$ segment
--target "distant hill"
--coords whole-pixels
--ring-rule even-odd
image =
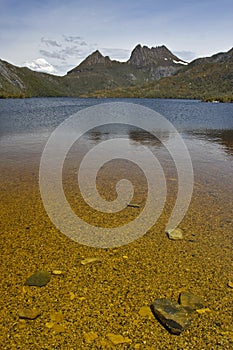
[[[0,96],[5,98],[10,97],[22,97],[45,96],[63,96],[66,92],[61,83],[62,79],[61,77],[58,77],[44,73],[35,72],[25,67],[20,68],[13,65],[5,61],[0,60]]]
[[[102,55],[98,50],[89,55],[85,60],[62,77],[36,72],[26,68],[17,67],[7,62],[0,60],[0,97],[66,96],[99,97],[153,97],[176,98],[187,98],[232,100],[233,82],[233,49],[225,53],[219,53],[213,56],[195,60],[189,64],[175,56],[165,46],[151,47],[137,45],[132,52],[128,62],[119,62]]]

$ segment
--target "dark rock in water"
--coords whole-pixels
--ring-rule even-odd
[[[152,304],[151,308],[155,316],[170,333],[178,335],[183,331],[190,325],[192,318],[191,314],[184,308],[179,304],[169,299],[158,299]]]
[[[35,319],[39,316],[41,315],[41,314],[40,310],[33,309],[29,309],[26,308],[19,310],[19,318],[26,319],[34,320]]]
[[[37,271],[26,280],[25,284],[29,286],[36,286],[41,287],[46,285],[50,280],[51,275],[50,272],[46,271]]]
[[[191,311],[195,311],[195,310],[204,308],[204,303],[202,299],[200,297],[193,294],[189,292],[181,292],[179,296],[179,304],[187,309]]]

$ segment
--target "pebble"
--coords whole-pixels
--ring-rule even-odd
[[[62,321],[64,318],[64,314],[63,316],[62,312],[54,312],[50,314],[51,321],[58,322]]]
[[[192,318],[191,314],[182,306],[176,302],[173,301],[169,299],[157,299],[152,305],[152,309],[155,316],[170,333],[178,335],[183,331],[190,325]]]
[[[140,205],[133,203],[127,204],[128,207],[136,208],[140,208]]]
[[[233,281],[228,281],[228,287],[233,288]]]
[[[197,309],[196,311],[197,313],[202,314],[207,313],[212,311],[208,308],[203,308],[201,309]]]
[[[37,318],[37,317],[41,315],[41,311],[40,310],[24,308],[24,309],[19,310],[19,318],[24,319],[28,319],[33,320]]]
[[[60,270],[53,270],[52,273],[52,275],[63,275],[64,273]]]
[[[52,328],[52,330],[56,332],[57,333],[61,333],[65,331],[65,327],[64,326],[59,324],[55,324]]]
[[[182,240],[183,238],[183,231],[181,229],[177,228],[175,229],[171,229],[166,231],[166,233],[169,239],[174,240]]]
[[[151,310],[149,306],[142,306],[139,311],[139,315],[143,317],[149,317],[151,320],[153,317],[153,315]]]
[[[202,299],[198,296],[190,292],[181,292],[179,296],[179,304],[191,311],[195,311],[195,310],[204,308],[204,303]]]
[[[72,301],[75,299],[75,294],[73,292],[69,292],[71,302]]]
[[[88,343],[92,343],[96,338],[97,340],[98,336],[95,332],[91,331],[90,332],[84,333],[84,337],[87,342]]]
[[[41,287],[46,285],[50,280],[51,276],[50,272],[46,271],[38,271],[36,272],[26,279],[25,285],[32,286],[36,286]]]
[[[109,333],[105,336],[115,345],[127,343],[131,343],[132,342],[130,338],[124,337],[121,335],[119,334]]]
[[[100,262],[101,260],[98,258],[86,258],[82,260],[81,259],[81,264],[84,265],[85,265],[96,262]]]

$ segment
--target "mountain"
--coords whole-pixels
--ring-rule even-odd
[[[152,48],[151,49],[146,46],[137,45],[131,54],[130,59],[126,62],[119,62],[115,60],[111,60],[108,56],[104,56],[97,50],[90,55],[76,67],[71,70],[63,77],[58,77],[51,75],[32,71],[27,68],[20,68],[12,65],[4,61],[0,61],[0,96],[4,97],[11,96],[24,96],[28,97],[33,96],[78,96],[82,94],[88,94],[100,89],[108,90],[118,87],[125,87],[138,85],[148,81],[160,79],[162,77],[172,75],[182,67],[184,62],[175,56],[164,46]]]
[[[170,76],[172,75],[184,65],[188,65],[185,61],[181,60],[176,56],[169,51],[164,45],[150,48],[146,46],[142,47],[139,43],[132,52],[130,58],[127,62],[128,64],[145,70],[149,70],[151,79],[158,80],[163,77]]]
[[[98,90],[111,90],[120,87],[127,87],[140,85],[148,81],[157,80],[165,76],[170,76],[183,67],[186,63],[175,56],[164,46],[152,48],[151,49],[146,46],[137,45],[132,52],[129,60],[125,62],[119,62],[115,60],[111,60],[108,56],[104,56],[97,50],[90,55],[76,67],[69,71],[64,78],[64,81],[67,86],[72,87],[72,91],[79,95],[88,94]]]
[[[21,97],[44,96],[63,96],[68,92],[62,86],[61,82],[63,78],[50,75],[45,73],[41,73],[33,71],[25,67],[17,67],[5,61],[0,60],[0,97]]]
[[[89,55],[85,60],[62,77],[36,72],[24,67],[17,67],[5,61],[0,60],[0,97],[22,97],[45,96],[118,97],[193,98],[209,100],[233,100],[233,48],[225,53],[219,53],[209,57],[197,59],[188,64],[174,55],[165,46],[151,47],[137,45],[132,52],[128,62],[119,62],[102,55],[98,50]]]
[[[233,102],[233,48],[225,53],[219,53],[209,57],[197,59],[188,64],[178,71],[172,76],[163,78],[158,81],[153,81],[142,84],[140,86],[130,87],[126,89],[120,88],[109,91],[98,91],[90,95],[94,97],[129,97],[162,98],[190,98],[201,99],[209,101],[216,100]]]
[[[68,72],[68,74],[77,73],[79,73],[88,70],[89,68],[100,64],[106,66],[110,66],[112,65],[112,61],[110,60],[109,56],[105,56],[105,57],[97,50],[90,55],[83,61],[81,62],[79,66],[75,67],[75,68]]]

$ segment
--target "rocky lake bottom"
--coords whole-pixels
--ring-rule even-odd
[[[216,173],[210,166],[207,172],[199,172],[195,178],[193,197],[185,218],[179,226],[183,233],[182,240],[170,240],[165,233],[166,220],[173,204],[177,180],[172,173],[167,178],[169,195],[163,214],[155,225],[142,237],[128,245],[111,249],[99,249],[86,246],[73,241],[64,235],[52,224],[45,211],[41,200],[38,183],[38,159],[34,158],[1,163],[1,246],[1,300],[2,308],[0,340],[3,349],[162,349],[231,349],[233,344],[232,313],[233,288],[231,283],[233,279],[232,268],[232,230],[233,226],[232,211],[232,179],[221,173],[222,181],[216,181]],[[177,302],[181,292],[190,292],[202,298],[204,305],[202,311],[192,313],[192,323],[179,335],[171,334],[157,319],[149,307],[158,299],[165,298]],[[78,198],[73,186],[73,177],[68,175],[63,184],[68,193],[67,198],[87,219],[93,216]],[[50,273],[50,281],[42,287],[25,285],[27,278],[34,273],[42,270]],[[141,208],[128,207],[124,215],[116,220],[132,219]],[[24,308],[37,311],[35,319],[28,319],[21,313]],[[134,198],[135,203],[143,203],[143,191],[141,186]],[[105,178],[99,187],[110,189]],[[93,220],[98,225],[102,218],[96,216]],[[134,184],[141,184],[140,175]]]

